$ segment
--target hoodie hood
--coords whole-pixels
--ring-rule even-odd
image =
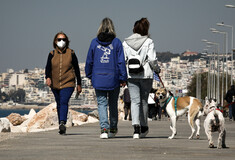
[[[109,33],[103,32],[101,32],[97,37],[97,39],[96,39],[98,43],[102,45],[103,46],[107,46],[112,43],[112,42],[115,37],[115,35]]]
[[[133,34],[129,37],[125,39],[125,40],[128,45],[129,46],[136,51],[138,51],[146,40],[147,40],[148,36],[142,36],[139,34],[135,33]]]

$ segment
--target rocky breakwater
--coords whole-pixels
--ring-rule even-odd
[[[20,116],[22,115],[16,114],[12,114],[5,118],[1,118],[0,121],[0,132],[12,132],[16,133],[23,132],[35,132],[46,131],[56,129],[59,127],[58,120],[56,105],[56,103],[52,103],[46,107],[41,110],[37,113],[32,109],[30,111],[28,115]],[[93,123],[98,122],[98,119],[93,117],[94,116],[89,116],[83,113],[82,113],[69,109],[68,116],[68,118],[66,126],[69,127],[73,126],[77,126],[88,123]]]

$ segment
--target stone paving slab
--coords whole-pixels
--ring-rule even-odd
[[[226,121],[227,134],[226,143],[228,148],[224,149],[208,148],[208,143],[202,124],[201,132],[201,136],[199,140],[194,139],[192,140],[188,140],[191,130],[187,122],[186,118],[181,118],[177,123],[177,136],[171,140],[167,138],[171,133],[169,127],[170,123],[167,119],[160,121],[150,121],[149,124],[150,131],[146,138],[135,140],[137,139],[132,139],[133,129],[130,121],[119,121],[119,132],[115,138],[103,140],[99,138],[100,131],[98,123],[68,128],[66,136],[58,135],[57,130],[37,133],[28,133],[23,136],[15,137],[15,138],[0,142],[0,160],[76,160],[100,160],[102,159],[119,160],[123,159],[128,160],[181,160],[210,160],[215,159],[222,160],[234,160],[235,154],[235,122],[230,121]],[[216,146],[217,141],[217,133],[214,133],[214,140]]]

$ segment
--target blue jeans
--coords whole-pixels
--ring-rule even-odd
[[[131,107],[132,121],[132,125],[148,126],[148,119],[147,121],[148,115],[148,105],[147,101],[148,99],[149,93],[152,87],[152,84],[153,80],[151,79],[128,79],[128,86],[130,94],[131,100]]]
[[[52,91],[54,95],[57,105],[57,110],[59,124],[62,120],[63,121],[66,123],[67,121],[68,107],[68,103],[71,96],[74,90],[74,87],[67,87],[69,88],[64,88],[59,90],[57,89],[52,89]]]
[[[121,87],[118,87],[113,90],[99,90],[95,89],[96,94],[97,98],[98,108],[100,125],[101,129],[117,129],[118,119],[118,99],[120,88]],[[107,108],[109,104],[109,115],[110,124],[109,126],[108,115]]]

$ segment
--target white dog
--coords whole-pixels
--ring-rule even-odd
[[[218,131],[219,133],[217,148],[220,149],[222,146],[222,148],[226,148],[225,142],[226,132],[224,123],[225,121],[222,113],[217,108],[217,103],[213,100],[211,100],[211,103],[206,97],[206,100],[204,108],[204,115],[207,115],[206,120],[205,118],[204,124],[205,132],[208,138],[209,144],[209,148],[214,148],[214,146],[212,136],[212,132],[214,132]]]
[[[179,117],[183,115],[188,111],[188,121],[192,131],[192,133],[189,139],[192,139],[196,131],[194,126],[196,123],[197,128],[197,132],[196,133],[197,139],[199,139],[200,129],[200,117],[202,114],[203,107],[200,101],[197,99],[193,97],[185,96],[187,97],[173,97],[171,93],[164,88],[159,88],[161,89],[157,89],[155,92],[156,97],[159,99],[160,105],[160,106],[164,108],[165,107],[167,112],[170,117],[171,121],[171,125],[170,128],[172,131],[172,135],[169,137],[167,138],[172,139],[176,134],[176,122]]]

